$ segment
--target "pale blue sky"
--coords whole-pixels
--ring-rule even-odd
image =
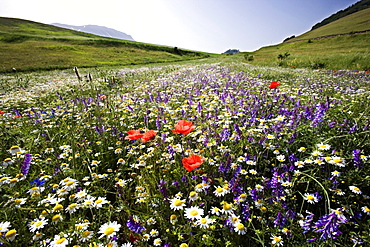
[[[298,36],[310,30],[313,25],[321,21],[332,14],[359,1],[357,0],[103,0],[99,1],[85,0],[0,0],[0,16],[19,18],[48,24],[53,23],[59,23],[73,25],[86,25],[91,24],[109,27],[129,34],[137,41],[155,44],[174,46],[186,49],[217,53],[221,53],[229,49],[238,49],[242,51],[254,51],[264,46],[280,43],[286,38],[294,35]]]

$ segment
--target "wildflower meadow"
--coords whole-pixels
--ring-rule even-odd
[[[4,74],[0,76],[0,246],[96,247],[161,246],[174,247],[203,246],[370,246],[370,76],[367,71],[313,70],[253,66],[241,63],[212,63],[192,65],[168,65],[127,69],[85,69],[65,71]]]

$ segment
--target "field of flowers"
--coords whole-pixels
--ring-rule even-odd
[[[189,66],[177,65],[115,70],[68,71],[44,73],[0,75],[0,246],[50,246],[54,247],[75,246],[172,246],[367,246],[370,240],[370,75],[365,71],[345,71],[307,70],[260,67],[234,63],[225,64],[216,63]]]

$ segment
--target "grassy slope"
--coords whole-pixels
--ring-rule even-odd
[[[83,67],[142,64],[149,63],[172,62],[177,61],[203,58],[212,55],[207,53],[191,51],[180,49],[176,50],[172,47],[154,45],[137,42],[107,38],[34,22],[17,19],[0,17],[0,72],[7,72],[11,71],[13,67],[21,71],[44,69],[69,68],[74,66]]]
[[[319,28],[301,35],[284,43],[272,46],[264,47],[250,54],[254,56],[254,61],[250,61],[250,63],[261,65],[271,65],[273,64],[287,67],[291,66],[298,67],[309,67],[313,68],[322,67],[332,69],[361,69],[366,70],[370,69],[370,33],[359,33],[355,34],[354,32],[362,32],[370,29],[370,8],[345,17]],[[286,59],[280,60],[277,58],[279,54],[284,54],[287,53],[292,54]],[[334,37],[321,38],[330,35],[334,35]],[[347,35],[339,35],[341,34],[349,34]]]
[[[289,42],[295,42],[303,40],[313,39],[326,36],[344,34],[348,34],[356,32],[370,31],[370,8],[363,10],[350,15],[344,17],[319,28],[305,33],[299,36],[288,41]]]

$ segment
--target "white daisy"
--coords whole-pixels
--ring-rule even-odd
[[[215,191],[213,193],[217,196],[215,197],[220,197],[225,195],[225,194],[229,193],[229,191],[222,187],[218,186],[217,186]]]
[[[134,246],[130,243],[125,243],[120,246],[122,247],[132,247]]]
[[[364,206],[360,209],[362,209],[362,211],[368,215],[370,215],[370,208],[366,206]]]
[[[354,186],[349,186],[349,188],[353,193],[358,194],[362,194],[362,192],[358,187]]]
[[[319,151],[314,151],[310,154],[315,157],[320,156],[322,156],[322,153]]]
[[[271,237],[272,242],[270,243],[275,246],[283,246],[283,240],[281,236],[277,236],[273,235]]]
[[[200,207],[194,206],[189,207],[191,208],[186,208],[185,211],[185,217],[192,220],[195,219],[199,219],[204,214],[204,210],[199,208]]]
[[[219,216],[221,211],[218,207],[212,207],[211,209],[211,213],[216,215]]]
[[[195,191],[191,191],[188,198],[189,198],[190,201],[194,201],[198,199],[199,198],[199,194]]]
[[[306,200],[311,204],[317,203],[318,201],[318,199],[316,195],[314,194],[305,193],[304,195],[304,199]]]
[[[10,230],[6,232],[4,238],[5,236],[5,239],[9,241],[13,241],[17,235],[18,235],[16,230],[15,229],[11,229],[13,230]]]
[[[246,234],[247,229],[245,228],[244,224],[239,222],[240,223],[235,224],[234,231],[240,235],[242,235]]]
[[[83,242],[89,241],[92,237],[93,237],[94,233],[93,231],[85,230],[81,232],[80,235],[81,238],[79,239]]]
[[[170,208],[174,210],[182,210],[184,208],[185,204],[185,200],[180,200],[182,199],[176,197],[170,200]]]
[[[3,233],[8,231],[10,226],[11,226],[10,222],[1,222],[0,225],[0,233]]]
[[[207,229],[208,228],[210,224],[214,223],[216,221],[213,219],[209,219],[209,217],[207,216],[205,217],[200,218],[196,221],[196,225],[197,225],[201,228]]]
[[[345,167],[345,160],[342,158],[338,156],[333,156],[329,162],[331,164],[341,167]]]
[[[278,161],[283,162],[285,161],[285,156],[283,155],[279,155],[276,157]]]
[[[223,202],[223,207],[222,212],[228,214],[232,214],[233,212],[233,206],[230,202],[230,204],[226,202]]]
[[[160,246],[162,244],[162,240],[160,238],[156,238],[155,240],[154,238],[153,245],[156,246]]]
[[[250,168],[249,173],[253,175],[257,175],[257,171],[255,169],[251,169]]]
[[[29,227],[31,232],[34,232],[44,227],[44,226],[48,224],[48,220],[44,218],[40,218],[42,219],[37,219],[30,223]]]
[[[255,189],[258,191],[262,191],[264,188],[262,185],[258,184],[255,186]]]
[[[54,238],[52,242],[50,242],[50,246],[53,247],[64,247],[68,245],[68,243],[69,243],[67,238],[62,237],[58,235],[54,236]]]
[[[156,223],[156,220],[155,219],[151,217],[152,218],[147,219],[147,223],[148,225],[152,225]]]
[[[151,237],[157,237],[159,234],[158,230],[156,229],[152,229],[150,232]]]
[[[315,145],[317,146],[319,150],[329,150],[331,146],[327,144],[320,143],[320,144]]]
[[[332,190],[336,195],[340,195],[341,196],[345,194],[346,193],[341,190],[342,189],[337,188]]]
[[[331,175],[337,177],[339,177],[341,174],[342,173],[336,170],[332,172],[331,171]]]
[[[114,236],[116,235],[116,231],[117,233],[121,227],[122,226],[115,221],[113,222],[109,222],[104,224],[99,228],[99,232],[97,233],[101,233],[101,237],[100,235],[99,239],[105,237],[110,238],[108,237]]]
[[[103,197],[98,197],[94,202],[94,206],[95,208],[99,208],[103,206],[104,204],[108,204],[110,202]]]
[[[72,203],[64,210],[69,213],[70,213],[70,214],[75,212],[79,209],[80,205],[76,203]]]

